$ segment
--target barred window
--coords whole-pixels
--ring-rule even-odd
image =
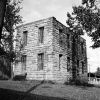
[[[59,71],[61,69],[62,65],[62,59],[63,55],[61,54],[59,54]]]
[[[70,34],[67,34],[67,47],[70,48]]]
[[[82,74],[84,74],[84,62],[82,62]]]
[[[84,52],[84,43],[82,41],[81,46],[81,51],[83,55]]]
[[[63,30],[61,29],[59,29],[59,44],[61,44],[62,46],[63,42]]]
[[[39,43],[43,43],[44,39],[44,27],[40,27],[39,30],[39,34],[38,32],[39,38],[38,36],[39,42]]]
[[[67,71],[71,70],[70,69],[70,57],[67,57]]]
[[[26,70],[26,58],[27,56],[26,55],[22,55],[21,60],[22,66],[22,70]]]
[[[44,64],[44,53],[40,53],[39,55],[38,53],[38,70],[43,70]]]
[[[23,45],[26,46],[27,44],[27,35],[28,31],[23,31]]]

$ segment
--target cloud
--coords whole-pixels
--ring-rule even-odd
[[[39,1],[35,0],[35,2],[33,3],[34,0],[24,0],[22,4],[23,9],[22,9],[20,13],[23,18],[23,21],[25,21],[25,23],[37,20],[42,18],[42,16],[41,12],[37,9],[36,8],[35,6],[39,5],[41,3]]]
[[[62,6],[52,4],[52,5],[47,6],[46,9],[46,10],[50,12],[54,12],[59,11],[59,10],[61,7]]]
[[[23,17],[23,21],[28,22],[30,22],[38,20],[42,18],[42,16],[39,12],[35,11],[33,11],[26,14],[28,15],[24,16]]]

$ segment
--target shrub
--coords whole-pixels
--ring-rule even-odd
[[[87,80],[80,77],[75,78],[77,79],[70,79],[69,82],[66,82],[63,84],[67,85],[71,85],[82,86],[93,87],[94,85],[88,83],[88,81],[85,81]]]

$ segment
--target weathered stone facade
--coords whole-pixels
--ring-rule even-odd
[[[62,24],[53,17],[48,18],[23,25],[17,27],[17,35],[16,37],[18,41],[16,43],[16,52],[20,52],[20,53],[17,59],[17,62],[14,67],[14,75],[23,74],[23,73],[27,73],[27,80],[51,80],[59,82],[64,82],[70,80],[68,79],[73,77],[72,72],[73,66],[74,64],[77,68],[78,72],[75,72],[76,76],[77,74],[77,73],[81,76],[87,76],[87,62],[86,57],[87,59],[86,50],[86,42],[83,38],[79,37],[77,39],[78,41],[76,42],[75,40],[76,45],[78,45],[73,48],[73,36],[67,27]],[[42,55],[43,55],[43,69],[39,69],[38,66],[39,65],[38,58],[39,54]],[[43,43],[40,43],[39,40],[39,28],[43,27]],[[22,62],[20,61],[21,55],[26,55],[26,66],[23,70]],[[27,45],[23,46],[23,32],[26,32],[27,30]],[[74,62],[73,59],[73,49],[78,49],[77,50],[77,57],[76,55]],[[82,67],[83,62],[84,64],[84,68]],[[81,43],[83,45],[83,49],[81,45]],[[77,62],[78,60],[78,64]]]

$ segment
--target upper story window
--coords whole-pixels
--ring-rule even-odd
[[[83,55],[84,52],[84,43],[82,41],[81,46],[81,51]]]
[[[27,35],[28,31],[23,31],[23,45],[26,46],[27,44]]]
[[[63,30],[61,29],[59,29],[59,34],[62,34],[63,32]]]
[[[82,74],[84,74],[84,62],[82,62]]]
[[[70,48],[70,34],[67,34],[67,47]]]
[[[63,31],[62,29],[59,29],[59,44],[63,45],[61,44],[63,44],[63,33],[62,35]]]
[[[39,30],[39,34],[38,32],[39,38],[38,36],[39,42],[39,43],[43,43],[44,39],[44,27],[40,27]]]

